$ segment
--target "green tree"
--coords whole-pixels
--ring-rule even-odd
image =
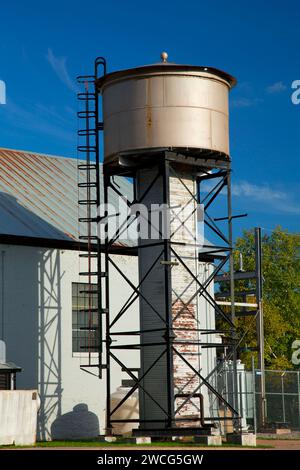
[[[295,339],[300,339],[300,258],[299,254],[300,240],[300,235],[289,233],[278,226],[272,233],[263,235],[262,242],[263,299],[265,342],[265,364],[268,368],[291,369],[295,367],[291,361],[292,350],[291,345]],[[240,252],[243,256],[244,270],[249,271],[255,270],[255,247],[254,230],[244,231],[242,237],[237,238],[234,252],[235,268],[238,269]],[[256,345],[255,317],[250,317],[238,317],[237,322],[237,329],[240,336],[244,336],[243,346],[252,347]],[[246,290],[255,291],[255,280],[236,281],[236,301],[240,298],[244,300],[242,293]],[[252,352],[241,352],[241,359],[250,366]],[[255,302],[255,297],[250,295],[246,300]]]

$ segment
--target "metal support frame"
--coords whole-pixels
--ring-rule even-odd
[[[220,162],[222,170],[218,168],[218,161],[216,161],[217,172],[212,173],[212,168],[207,169],[206,161],[198,160],[199,173],[203,175],[198,178],[199,185],[208,178],[222,179],[222,183],[218,185],[205,199],[205,206],[206,222],[211,230],[220,237],[223,246],[207,246],[204,254],[209,254],[214,258],[218,252],[227,253],[227,255],[219,260],[212,273],[204,284],[192,273],[176,249],[180,243],[169,240],[171,239],[159,240],[150,246],[161,245],[161,251],[137,286],[121,271],[111,257],[107,249],[106,254],[106,259],[119,273],[133,291],[120,310],[109,323],[106,339],[107,357],[107,383],[110,384],[111,361],[116,362],[129,376],[135,382],[132,388],[114,410],[110,410],[110,392],[107,392],[107,429],[111,431],[113,423],[128,422],[133,420],[114,420],[113,415],[132,394],[136,390],[142,387],[141,382],[144,376],[152,369],[163,354],[167,354],[168,392],[168,407],[163,410],[165,417],[163,421],[165,428],[171,430],[180,427],[180,423],[187,420],[177,416],[182,406],[193,398],[199,397],[199,389],[206,386],[221,404],[230,410],[232,417],[205,416],[205,421],[210,423],[223,419],[232,419],[239,420],[238,411],[217,390],[210,382],[212,374],[207,377],[203,377],[200,372],[193,367],[177,349],[176,345],[182,343],[175,339],[176,328],[172,328],[172,308],[169,265],[173,255],[187,271],[197,286],[197,290],[190,302],[197,296],[203,296],[223,319],[227,322],[230,328],[232,340],[223,345],[215,342],[199,343],[189,340],[184,343],[192,345],[198,344],[204,347],[213,347],[235,349],[234,331],[235,327],[232,315],[228,316],[209,293],[208,288],[225,264],[230,261],[232,249],[228,238],[208,215],[207,210],[224,188],[228,187],[230,171],[229,163]],[[112,337],[140,336],[146,332],[141,330],[129,331],[113,331],[111,329],[127,311],[130,306],[140,297],[151,306],[151,299],[145,299],[141,291],[142,284],[161,257],[166,265],[165,274],[165,298],[167,315],[164,321],[165,327],[163,338],[159,334],[157,342],[122,344],[112,343]],[[132,369],[116,356],[113,351],[140,349],[154,345],[164,346],[164,350],[160,356],[153,358],[153,363],[141,378],[133,373]],[[185,400],[179,407],[175,408],[172,366],[174,354],[182,359],[200,381],[200,385],[191,393],[187,394],[182,390],[178,393],[185,396]],[[164,199],[165,204],[169,202],[168,189],[168,178],[176,157],[173,152],[166,151],[151,157],[151,164],[148,159],[143,160],[145,167],[157,167],[159,175],[163,177]],[[104,191],[108,200],[109,189],[119,195],[119,189],[114,184],[112,176],[116,174],[116,169],[104,164]],[[133,165],[126,173],[120,167],[120,175],[136,179],[136,169]],[[141,203],[145,195],[153,185],[156,178],[155,176],[144,193],[138,201],[136,195],[131,205]],[[106,243],[109,248],[112,241],[115,243],[125,227],[123,225]],[[149,246],[149,244],[136,245],[140,250]],[[147,390],[142,391],[155,402],[155,400]],[[202,417],[191,417],[191,421],[201,421]],[[160,316],[159,312],[152,306],[153,314]],[[134,421],[142,425],[146,422],[140,419]],[[210,330],[209,334],[216,334],[219,330]],[[231,217],[231,207],[229,204],[229,210],[228,221]],[[208,334],[202,329],[196,329],[202,334]],[[130,225],[132,220],[127,219],[126,224]],[[143,165],[140,161],[139,168]],[[153,419],[153,423],[158,421]]]
[[[165,334],[167,361],[167,385],[168,389],[167,393],[168,397],[168,414],[167,427],[172,427],[175,419],[174,398],[173,373],[173,355],[172,346],[174,339],[174,335],[172,329],[172,301],[171,294],[172,290],[171,283],[171,271],[166,264],[164,272],[165,274],[165,292],[166,314],[166,330]],[[168,206],[170,205],[169,187],[168,183],[170,170],[169,163],[166,159],[163,162],[163,203]],[[169,239],[165,238],[163,241],[163,259],[165,263],[171,263],[171,247]]]

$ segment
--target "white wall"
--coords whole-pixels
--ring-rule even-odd
[[[87,362],[87,353],[72,353],[72,282],[83,282],[78,274],[80,270],[84,270],[83,260],[79,261],[78,252],[16,246],[0,245],[0,338],[5,340],[7,347],[7,361],[13,361],[24,370],[17,375],[17,389],[39,389],[41,401],[38,423],[38,438],[43,440],[54,438],[88,438],[104,432],[105,422],[105,398],[106,394],[105,371],[101,380],[81,370],[79,365]],[[116,315],[133,291],[112,266],[110,272],[110,303],[112,316]],[[128,275],[134,284],[138,284],[137,258],[116,255],[111,257],[121,270]],[[118,324],[116,330],[137,330],[139,325],[138,316],[139,303],[137,299]],[[130,367],[140,367],[139,351],[114,350],[114,354]],[[120,386],[122,379],[130,378],[112,360],[111,389],[112,394]],[[205,350],[201,363],[201,372],[205,377],[215,361],[215,349]],[[210,306],[203,304],[200,309],[205,318],[201,317],[207,328],[214,328],[214,314]],[[117,337],[119,345],[133,338]],[[203,280],[210,274],[203,265]]]
[[[105,377],[101,380],[81,370],[79,365],[87,362],[86,353],[72,354],[72,282],[83,282],[79,275],[79,258],[77,252],[17,246],[0,245],[0,338],[4,339],[7,345],[7,360],[12,361],[24,369],[17,377],[17,388],[22,389],[39,389],[41,404],[38,423],[39,439],[49,439],[57,437],[92,437],[104,431],[105,421],[104,417],[105,403]],[[110,270],[111,308],[112,316],[117,313],[133,291],[115,270]],[[137,260],[133,257],[118,256],[112,256],[122,271],[130,275],[133,282],[137,283]],[[127,329],[137,329],[137,314],[138,302],[134,303],[118,326],[119,330],[123,326]],[[111,391],[113,392],[121,383],[122,378],[129,378],[113,363]],[[137,367],[137,359],[129,354],[125,361],[133,367]],[[80,269],[84,269],[82,259]]]

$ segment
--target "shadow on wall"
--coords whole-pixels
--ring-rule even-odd
[[[41,407],[38,416],[38,440],[46,440],[53,437],[49,428],[55,417],[61,415],[62,384],[61,369],[61,347],[62,343],[61,332],[61,281],[63,274],[61,270],[60,250],[45,250],[40,253],[38,265],[38,287],[40,303],[39,304],[39,333],[38,337],[39,349],[39,377],[38,382],[41,401]]]
[[[0,337],[6,340],[9,357],[21,366],[23,371],[18,378],[17,388],[32,389],[38,389],[41,401],[41,405],[38,415],[38,426],[37,433],[39,441],[51,438],[50,427],[55,418],[61,415],[62,381],[61,376],[61,346],[62,342],[61,333],[61,283],[62,277],[60,251],[55,249],[40,248],[37,241],[37,247],[11,246],[2,250],[0,258]],[[0,234],[27,236],[42,238],[51,238],[64,240],[69,237],[30,210],[20,204],[16,198],[6,193],[0,192]]]
[[[60,250],[36,247],[2,246],[0,255],[0,337],[6,341],[8,357],[22,367],[23,371],[18,380],[18,388],[29,389],[38,389],[41,403],[38,415],[37,432],[37,440],[91,438],[99,436],[99,424],[97,416],[88,410],[88,406],[83,403],[76,405],[71,413],[62,414],[62,296],[61,287],[64,274],[61,264]],[[27,236],[66,239],[66,235],[18,203],[17,199],[5,193],[0,193],[0,234],[17,234]]]
[[[58,417],[51,425],[51,436],[53,440],[72,439],[80,439],[84,436],[85,439],[89,439],[97,437],[100,433],[99,428],[99,421],[97,415],[88,410],[88,405],[81,403],[73,407],[73,411],[69,412]]]

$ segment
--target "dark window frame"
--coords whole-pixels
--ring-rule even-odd
[[[86,294],[80,291],[89,290],[95,288],[96,291],[97,284],[91,284],[80,282],[72,282],[72,354],[81,353],[94,353],[98,352],[98,331],[89,331],[79,329],[82,327],[89,327],[90,320],[92,326],[98,326],[98,312],[92,312],[90,313],[81,311],[89,308],[89,297],[91,297],[91,308],[97,308],[97,294]]]

